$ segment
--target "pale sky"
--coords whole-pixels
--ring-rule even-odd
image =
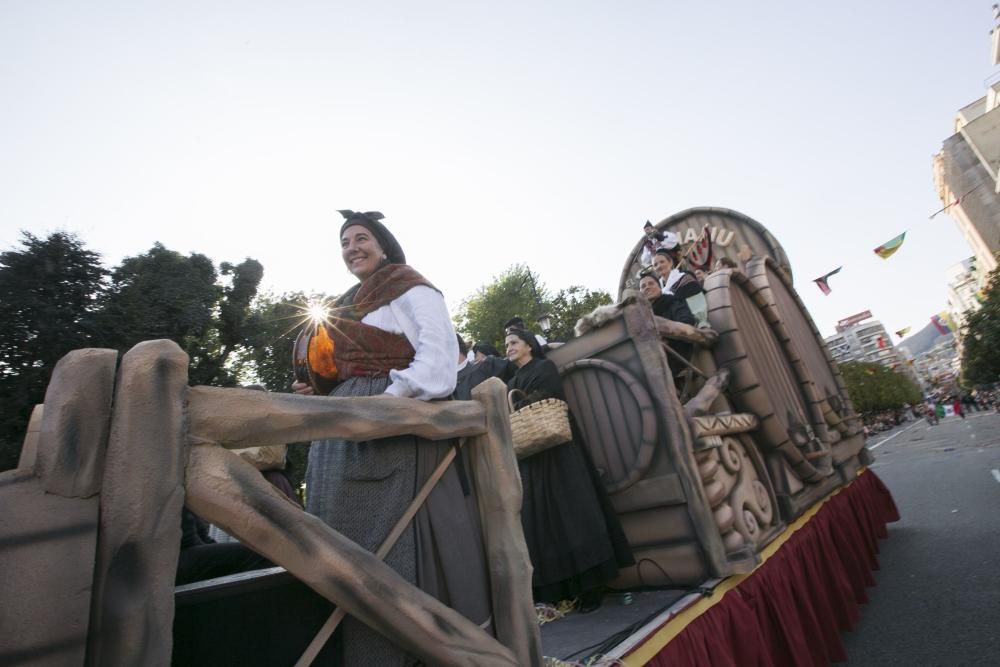
[[[984,0],[788,2],[413,2],[68,2],[0,0],[0,250],[14,247],[22,229],[40,236],[60,229],[76,233],[111,266],[160,242],[179,252],[202,252],[218,262],[254,257],[264,265],[267,289],[340,292],[353,282],[338,254],[339,208],[381,210],[414,266],[442,289],[452,307],[514,262],[528,263],[553,291],[574,283],[615,293],[623,264],[648,219],[656,221],[695,205],[737,209],[767,226],[788,252],[799,290],[824,336],[840,318],[868,308],[891,330],[922,326],[946,304],[945,269],[972,254],[950,217],[927,218],[941,206],[934,189],[930,159],[950,132],[955,111],[986,93],[992,4]],[[893,258],[881,261],[871,249],[909,228],[905,244]],[[810,280],[843,264],[825,298]]]

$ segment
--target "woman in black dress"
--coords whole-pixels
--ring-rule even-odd
[[[581,596],[581,610],[593,609],[599,605],[604,585],[616,577],[619,569],[634,562],[622,528],[574,425],[572,440],[519,461],[523,492],[521,519],[534,572],[532,584],[535,601],[554,602]],[[545,357],[533,334],[525,331],[511,331],[505,339],[507,358],[517,369],[507,387],[523,391],[526,398],[514,407],[518,408],[545,398],[566,399],[556,365]]]

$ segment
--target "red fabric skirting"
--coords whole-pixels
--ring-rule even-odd
[[[875,473],[869,470],[827,501],[811,519],[790,536],[776,552],[737,587],[724,594],[722,599],[682,630],[647,664],[659,666],[696,665],[714,666],[827,665],[832,661],[847,660],[839,632],[853,628],[859,617],[858,606],[868,600],[865,588],[874,585],[872,570],[878,569],[878,539],[887,537],[886,523],[899,520],[899,514],[889,491]]]

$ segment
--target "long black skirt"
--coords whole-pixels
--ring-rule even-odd
[[[617,576],[619,568],[631,565],[634,561],[619,520],[612,507],[589,456],[577,439],[518,461],[523,489],[522,524],[534,572],[532,582],[534,598],[539,602],[555,602],[598,589]]]

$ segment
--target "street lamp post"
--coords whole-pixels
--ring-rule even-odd
[[[538,316],[535,321],[542,333],[547,334],[551,330],[552,322],[550,314],[542,311],[543,305],[540,298],[535,280],[530,270],[526,267],[527,276],[522,282],[522,289],[526,282],[530,280],[531,285],[536,304],[536,312],[542,312]]]

